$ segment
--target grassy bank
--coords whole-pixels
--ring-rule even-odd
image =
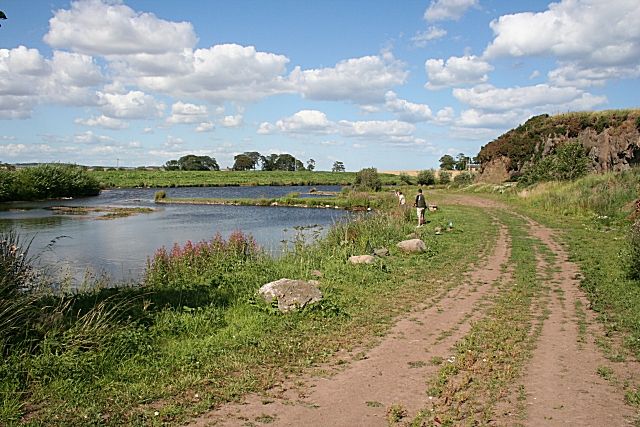
[[[291,193],[283,197],[277,198],[244,198],[230,199],[208,198],[167,198],[165,191],[158,191],[155,196],[155,202],[159,204],[188,204],[211,205],[256,206],[269,206],[273,207],[284,206],[307,208],[322,208],[356,210],[381,209],[389,209],[397,205],[397,198],[388,192],[382,192],[372,193],[356,191],[346,191],[339,193],[332,197],[310,197],[302,198],[299,193]]]
[[[267,258],[248,237],[238,234],[222,239],[160,250],[149,264],[143,288],[109,289],[81,295],[48,296],[18,302],[29,309],[22,318],[14,319],[12,339],[2,341],[4,358],[0,365],[2,404],[0,408],[0,424],[18,423],[71,425],[178,424],[185,418],[251,391],[265,390],[283,375],[325,362],[340,349],[371,345],[397,315],[416,303],[434,295],[443,284],[454,285],[469,263],[486,251],[495,233],[486,214],[471,208],[442,209],[431,216],[430,227],[417,230],[430,248],[426,254],[405,257],[395,250],[395,243],[415,231],[413,210],[364,215],[350,222],[337,224],[322,241],[309,246],[302,235],[293,239],[291,252],[278,259]],[[281,315],[254,296],[260,285],[283,277],[305,279],[315,278],[318,270],[324,301],[297,314]],[[392,255],[369,266],[352,266],[346,262],[348,256],[365,253],[380,246],[389,247]],[[439,236],[427,231],[438,225],[444,228],[449,221],[455,221],[456,230]]]
[[[348,172],[298,171],[294,172],[284,171],[172,171],[119,170],[115,171],[91,171],[90,173],[104,188],[163,187],[208,186],[253,186],[276,185],[349,185],[354,184],[356,173]],[[383,185],[394,185],[401,182],[398,176],[389,174],[379,174]]]
[[[44,164],[37,166],[15,170],[0,169],[0,202],[9,201],[26,201],[65,197],[77,197],[94,196],[98,194],[100,190],[98,181],[86,171],[77,166],[57,164]]]

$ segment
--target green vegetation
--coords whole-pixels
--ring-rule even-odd
[[[382,182],[380,178],[376,168],[365,168],[356,173],[354,185],[357,189],[365,191],[380,191],[382,187]]]
[[[34,297],[33,322],[15,321],[21,332],[10,334],[14,338],[0,363],[1,391],[0,423],[9,424],[28,416],[31,423],[52,423],[66,425],[179,424],[189,416],[248,392],[268,389],[282,373],[293,373],[326,360],[337,350],[365,344],[388,328],[395,316],[439,291],[441,284],[414,279],[418,277],[448,277],[460,274],[481,252],[492,230],[488,216],[471,208],[442,209],[429,218],[439,225],[452,220],[466,231],[441,237],[419,230],[430,250],[421,256],[402,256],[395,250],[395,243],[416,230],[414,219],[406,222],[403,210],[396,207],[386,213],[368,214],[334,226],[321,241],[311,244],[303,233],[291,240],[283,257],[275,260],[262,254],[250,237],[237,233],[229,237],[160,250],[148,263],[143,287],[104,289],[85,294],[26,294]],[[255,292],[263,284],[283,277],[309,279],[319,270],[323,301],[300,312],[282,315],[256,297]],[[381,258],[375,265],[353,267],[345,259],[383,246],[391,249],[391,258]],[[383,202],[395,207],[396,202],[391,193],[375,193]]]
[[[132,170],[114,171],[90,171],[90,176],[94,177],[103,188],[167,187],[204,186],[237,186],[286,185],[352,185],[355,181],[356,173],[350,172],[335,173],[331,172],[309,171],[186,171],[146,171]],[[378,174],[383,185],[396,185],[401,182],[399,176],[388,174]]]
[[[77,166],[58,164],[45,164],[33,167],[14,170],[0,169],[0,201],[19,201],[38,200],[65,197],[81,197],[97,195],[100,190],[98,181],[88,172]]]
[[[574,180],[587,174],[589,160],[581,143],[577,142],[568,142],[556,147],[553,152],[524,169],[523,176],[518,181],[526,185],[541,181],[564,180]]]
[[[165,163],[165,170],[201,171],[219,171],[220,169],[216,159],[208,156],[185,155],[177,160],[170,160]]]
[[[423,170],[418,173],[417,178],[417,183],[420,185],[434,185],[436,182],[435,174],[433,170]]]
[[[451,173],[447,171],[443,170],[441,170],[438,177],[438,184],[440,184],[445,185],[450,183],[451,181]]]

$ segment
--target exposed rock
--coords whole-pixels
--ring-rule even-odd
[[[386,248],[377,248],[379,249],[374,249],[374,255],[380,257],[384,257],[389,255],[389,250]]]
[[[508,157],[500,156],[490,161],[485,165],[483,165],[483,169],[479,179],[481,182],[497,184],[507,181],[511,177],[509,171],[510,161]]]
[[[371,264],[375,262],[375,257],[371,255],[358,255],[354,256],[352,256],[347,260],[352,264]]]
[[[409,253],[422,252],[426,251],[426,244],[420,239],[412,239],[408,240],[402,241],[397,244],[397,247],[401,250]]]
[[[283,278],[276,281],[265,284],[259,289],[259,293],[268,303],[275,299],[278,303],[278,309],[282,312],[286,312],[297,309],[301,309],[307,305],[320,301],[322,298],[322,294],[318,287],[319,282],[314,280],[310,281],[296,280]]]

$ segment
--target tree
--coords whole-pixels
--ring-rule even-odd
[[[250,157],[245,154],[239,154],[234,157],[234,161],[233,170],[238,171],[243,171],[252,169],[255,167],[255,163]]]
[[[0,11],[0,20],[6,20],[7,18],[6,14],[1,10]],[[1,24],[0,26],[1,28]]]
[[[371,167],[362,169],[357,173],[354,182],[356,187],[361,188],[359,189],[378,191],[382,188],[382,184],[380,179],[376,168]]]
[[[193,171],[204,171],[208,170],[213,171],[219,171],[219,166],[217,162],[214,158],[207,156],[186,155],[182,157],[177,160],[180,170]]]
[[[271,171],[276,170],[275,168],[275,164],[279,156],[276,154],[272,154],[268,156],[261,156],[262,170],[265,171]]]
[[[450,155],[446,154],[448,155],[444,155],[439,159],[440,163],[440,168],[444,170],[454,170],[456,163],[455,159]]]
[[[442,171],[439,173],[438,182],[440,184],[449,184],[451,181],[451,173],[447,171]]]
[[[455,169],[461,171],[466,170],[468,164],[470,160],[470,158],[463,153],[459,153],[457,157],[457,160],[455,164]]]
[[[275,162],[275,169],[285,171],[296,171],[296,161],[295,157],[289,154],[285,153],[278,156]]]
[[[435,177],[435,173],[431,170],[423,170],[418,173],[417,178],[417,183],[420,185],[434,185],[436,182]]]
[[[259,152],[244,152],[243,154],[251,159],[253,163],[252,169],[254,169],[259,165],[257,164],[261,161],[262,157]]]
[[[307,162],[307,170],[309,171],[313,171],[315,169],[315,165],[316,163],[314,159],[309,159]]]
[[[177,160],[170,160],[166,162],[164,167],[166,171],[167,170],[178,170],[180,169],[180,165],[179,165]]]
[[[345,172],[345,167],[342,161],[336,161],[333,163],[332,172]]]

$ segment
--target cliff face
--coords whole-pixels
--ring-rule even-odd
[[[590,113],[572,113],[553,116],[544,115],[533,117],[519,127],[509,131],[483,147],[478,155],[481,163],[481,180],[488,182],[499,182],[519,176],[527,165],[552,153],[557,146],[569,142],[578,142],[585,148],[585,152],[591,161],[590,168],[592,172],[601,172],[626,170],[635,164],[640,164],[640,110],[613,110]]]

